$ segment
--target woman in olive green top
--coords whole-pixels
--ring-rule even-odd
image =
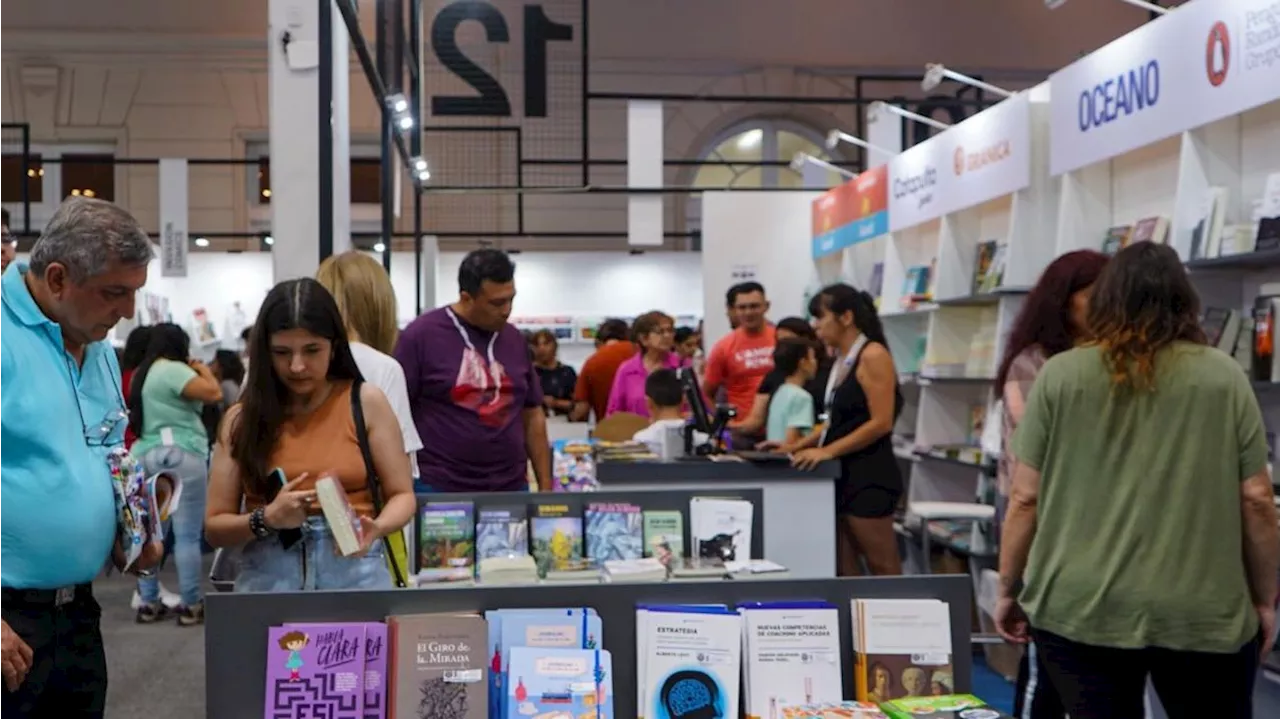
[[[1220,719],[1251,716],[1252,687],[1260,652],[1269,649],[1274,630],[1280,547],[1261,412],[1249,381],[1234,359],[1206,344],[1198,322],[1199,300],[1175,251],[1145,241],[1121,250],[1102,273],[1090,301],[1089,321],[1096,342],[1053,356],[1044,366],[1030,394],[1012,445],[1018,460],[1002,537],[997,625],[1010,641],[1026,641],[1030,630],[1071,719],[1126,719],[1143,716],[1143,693],[1149,675],[1170,717],[1211,716]]]

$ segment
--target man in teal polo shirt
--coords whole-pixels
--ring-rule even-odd
[[[106,458],[111,449],[122,445],[126,421],[119,369],[113,349],[103,340],[120,319],[133,316],[136,292],[145,284],[152,247],[146,234],[130,214],[110,202],[73,196],[61,205],[32,250],[29,264],[12,262],[0,280],[3,310],[0,316],[0,493],[0,584],[2,616],[0,658],[4,684],[0,713],[5,717],[102,717],[108,677],[99,624],[100,609],[92,596],[91,583],[109,559],[117,559],[115,503]],[[152,567],[163,549],[150,545],[139,563],[142,569]]]

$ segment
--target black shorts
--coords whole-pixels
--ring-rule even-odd
[[[897,510],[901,492],[882,487],[864,485],[859,487],[847,489],[841,492],[843,496],[838,504],[837,511],[839,515],[861,518],[881,518],[893,515]]]

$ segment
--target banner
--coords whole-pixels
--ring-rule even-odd
[[[1028,93],[1023,92],[969,118],[896,156],[890,163],[890,231],[898,231],[1017,192],[1030,184],[1031,151],[1030,128],[1030,102]]]
[[[159,208],[161,271],[162,277],[186,277],[188,270],[188,164],[186,159],[163,159],[159,160]]]
[[[823,194],[812,205],[812,255],[816,259],[841,251],[847,247],[872,239],[888,232],[889,218],[887,187],[888,169],[883,165],[864,172],[857,177]]]
[[[1051,171],[1054,176],[1111,158],[1183,132],[1280,99],[1280,0],[1202,0],[1179,6],[1176,10],[1114,41],[1051,76]]]

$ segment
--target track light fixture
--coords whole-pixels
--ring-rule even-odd
[[[815,157],[803,152],[797,152],[790,163],[790,167],[797,172],[801,172],[806,164],[810,164],[830,170],[850,179],[858,177],[858,173],[856,173]]]
[[[862,148],[868,150],[878,152],[890,157],[898,153],[882,147],[875,145],[860,138],[839,130],[833,129],[827,134],[826,145],[828,149],[834,149],[838,146],[840,142],[845,142]]]
[[[412,168],[415,175],[419,181],[424,182],[430,179],[430,174],[427,161],[421,157],[416,157],[412,159]]]
[[[914,121],[927,125],[936,129],[944,130],[950,128],[949,124],[905,109],[882,101],[877,101],[871,104],[870,110],[872,114],[881,114],[885,112],[889,112]]]
[[[1150,12],[1162,15],[1167,14],[1175,8],[1166,7],[1144,0],[1119,0],[1126,4],[1146,10]],[[1045,5],[1049,10],[1054,10],[1066,4],[1067,0],[1044,0]]]
[[[943,64],[930,63],[925,66],[926,70],[920,86],[926,92],[930,92],[937,88],[944,79],[950,79],[1005,98],[1011,97],[1016,93],[948,69]]]
[[[409,105],[408,101],[404,94],[400,93],[396,93],[387,97],[386,100],[387,107],[394,113],[398,114],[407,112]]]

